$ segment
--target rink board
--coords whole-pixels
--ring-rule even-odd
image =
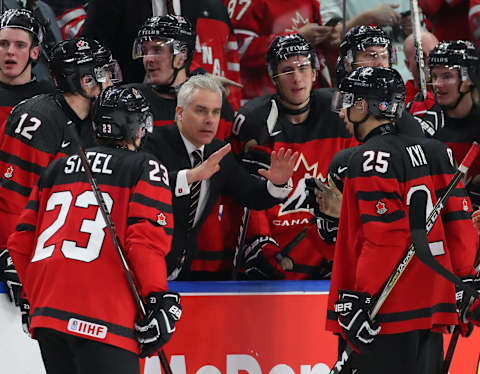
[[[164,348],[175,374],[327,374],[336,357],[336,338],[324,330],[326,305],[329,281],[278,281],[271,282],[170,282],[170,288],[182,293],[183,316],[172,339]],[[37,344],[22,332],[19,313],[6,300],[6,295],[0,295],[0,373],[29,374],[44,374]],[[450,372],[454,374],[477,374],[476,370],[480,347],[480,332],[478,327],[469,339],[460,338]],[[158,358],[147,359],[145,374],[160,373]]]

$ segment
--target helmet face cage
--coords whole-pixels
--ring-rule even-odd
[[[279,36],[273,40],[267,53],[266,59],[268,72],[271,78],[273,79],[279,76],[277,67],[280,63],[292,57],[301,55],[307,57],[313,70],[319,70],[319,62],[312,45],[299,34],[288,34],[290,35]]]
[[[477,78],[479,68],[478,66],[480,58],[474,45],[469,41],[458,40],[456,41],[449,41],[441,42],[430,52],[428,60],[428,65],[426,69],[426,74],[430,81],[432,77],[432,69],[436,66],[443,66],[452,69],[458,70],[462,82],[469,78],[470,78],[475,85],[479,82]]]
[[[368,47],[377,46],[385,48],[388,52],[389,67],[397,63],[397,57],[396,48],[392,45],[392,41],[382,29],[374,26],[358,26],[353,28],[346,34],[344,39],[340,45],[336,68],[337,84],[341,82],[344,77],[358,66],[354,66],[354,62],[358,51],[366,51]],[[357,64],[362,65],[361,61]]]
[[[33,45],[40,45],[43,41],[45,32],[42,24],[36,19],[31,11],[24,9],[9,9],[4,12],[1,16],[0,21],[0,29],[11,27],[12,28],[18,28],[24,30],[28,32],[32,35]]]
[[[142,140],[147,133],[153,132],[153,116],[149,106],[144,97],[139,91],[134,88],[126,88],[115,86],[111,86],[103,91],[95,104],[93,126],[97,138],[118,141],[125,140],[134,142],[137,137],[138,130],[141,129],[140,136]]]
[[[186,53],[186,64],[190,63],[193,57],[195,46],[195,32],[190,22],[185,18],[181,16],[166,15],[166,16],[151,17],[145,21],[138,32],[137,37],[134,42],[132,50],[132,58],[135,59],[150,55],[162,55],[167,49],[174,55],[181,53]]]
[[[111,52],[95,40],[88,39],[82,38],[68,40],[58,43],[52,50],[50,57],[49,67],[56,81],[58,89],[63,92],[82,92],[80,80],[86,76],[91,78],[89,85],[93,86],[111,80],[112,83],[118,83],[122,81],[122,77],[120,68],[117,62],[112,57]]]
[[[332,110],[338,112],[353,106],[358,102],[362,100],[366,100],[368,105],[368,110],[372,115],[395,119],[400,117],[405,106],[405,89],[402,78],[396,70],[388,68],[382,68],[362,67],[355,70],[351,73],[340,83],[339,90],[334,95],[332,99]]]

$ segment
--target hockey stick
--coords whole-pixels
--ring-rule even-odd
[[[420,88],[420,92],[423,98],[422,97],[421,102],[427,98],[427,92],[425,72],[425,67],[423,55],[422,41],[421,38],[420,21],[418,4],[418,0],[410,0],[410,4],[411,12],[413,33],[415,44],[415,50],[419,81]]]
[[[244,212],[242,216],[242,220],[236,248],[234,256],[234,265],[232,273],[232,280],[237,280],[239,267],[244,255],[245,248],[244,247],[248,226],[250,215],[250,210],[248,207],[244,207]]]
[[[441,374],[448,374],[450,365],[457,345],[460,334],[461,331],[459,325],[455,326],[455,327],[451,337],[450,340],[446,355],[443,364]]]
[[[143,319],[146,315],[146,308],[135,284],[122,247],[115,229],[114,223],[112,219],[92,171],[91,167],[86,157],[85,151],[81,143],[72,121],[68,121],[66,126],[70,131],[74,140],[78,145],[77,153],[80,159],[88,180],[90,184],[101,213],[106,225],[120,260],[131,291],[137,305],[139,313]],[[162,367],[166,374],[172,374],[172,371],[166,357],[164,350],[162,349],[157,353]]]
[[[477,156],[480,150],[478,143],[474,142],[449,183],[444,193],[437,202],[426,220],[424,233],[428,233],[439,216],[441,210],[452,192],[458,184],[463,176],[467,173],[468,169]],[[412,259],[416,252],[413,242],[408,248],[406,253],[397,266],[395,270],[390,276],[385,285],[370,315],[372,321],[381,307]],[[340,374],[354,349],[348,344],[338,360],[334,365],[329,374]],[[412,232],[412,239],[413,241],[414,232]],[[416,233],[421,230],[416,229]],[[459,280],[464,287],[465,285]]]

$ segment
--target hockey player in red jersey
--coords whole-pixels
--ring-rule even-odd
[[[133,59],[142,59],[149,83],[133,85],[139,89],[147,96],[153,108],[155,127],[173,123],[176,104],[176,95],[179,88],[189,77],[189,70],[195,50],[195,42],[196,34],[189,20],[180,16],[167,15],[158,17],[151,17],[145,21],[138,31],[138,36],[133,43],[132,55]],[[224,97],[222,108],[222,117],[217,135],[221,140],[230,135],[233,109]]]
[[[83,35],[99,40],[110,49],[119,61],[125,76],[125,82],[131,83],[143,81],[145,75],[140,61],[131,59],[131,46],[136,38],[139,29],[146,19],[152,17],[170,15],[181,16],[189,20],[192,24],[197,36],[194,45],[192,71],[199,67],[218,77],[220,81],[226,82],[223,77],[231,81],[239,82],[238,47],[231,23],[224,5],[221,0],[180,0],[170,1],[162,0],[133,2],[129,0],[89,0]],[[235,87],[231,91],[228,99],[236,110],[240,102],[240,89]]]
[[[337,60],[336,76],[337,84],[342,81],[343,77],[354,69],[361,66],[384,67],[391,67],[397,62],[396,51],[389,36],[380,28],[373,26],[356,26],[348,31],[340,45],[338,61]],[[409,113],[405,111],[397,122],[398,126],[400,132],[414,136],[423,136],[423,132],[417,121]]]
[[[411,109],[420,119],[421,124],[427,136],[433,137],[445,143],[452,149],[455,160],[459,163],[465,155],[473,140],[480,140],[480,132],[478,124],[480,120],[480,108],[477,97],[480,73],[479,66],[480,58],[475,46],[470,41],[458,41],[440,42],[429,54],[428,69],[436,103],[430,110],[416,110],[417,106],[422,103],[413,103]],[[470,169],[467,178],[470,182],[467,187],[474,205],[480,205],[480,182],[477,177],[480,173],[480,161],[476,160]]]
[[[51,163],[34,186],[26,208],[21,214],[16,230],[9,239],[8,246],[30,304],[30,332],[38,342],[47,373],[139,373],[138,353],[142,357],[152,354],[168,341],[181,314],[180,294],[168,292],[165,258],[170,249],[173,230],[173,218],[167,170],[154,156],[140,150],[141,142],[152,126],[152,115],[145,98],[134,88],[110,87],[103,91],[95,106],[93,120],[98,146],[88,149],[86,153],[107,209],[111,215],[116,232],[134,276],[140,295],[145,297],[147,316],[144,320],[138,320],[138,310],[112,238],[105,232],[106,225],[78,154],[65,157]]]
[[[342,206],[329,295],[326,329],[342,336],[339,346],[339,353],[343,351],[345,340],[356,349],[349,360],[350,372],[375,374],[386,373],[415,373],[424,374],[439,373],[443,360],[442,332],[446,332],[448,326],[460,323],[456,309],[455,286],[413,257],[402,277],[394,287],[373,322],[369,314],[385,282],[404,256],[411,241],[409,223],[409,198],[419,188],[429,195],[427,206],[433,206],[438,198],[437,192],[445,190],[455,171],[455,162],[449,149],[439,141],[399,134],[395,124],[404,107],[405,91],[401,75],[392,68],[362,67],[353,71],[341,82],[335,102],[346,127],[362,144],[354,148],[349,158],[344,182]],[[478,238],[470,219],[472,208],[466,191],[461,183],[450,198],[429,233],[429,240],[439,262],[459,276],[473,275]]]
[[[1,16],[0,23],[0,137],[3,137],[4,127],[4,123],[12,109],[18,103],[23,100],[39,94],[53,91],[53,86],[48,82],[39,82],[32,73],[32,67],[36,62],[41,51],[43,38],[43,27],[33,15],[30,11],[23,9],[13,9],[5,11]]]
[[[312,90],[319,65],[313,48],[310,43],[297,33],[278,37],[272,42],[267,55],[267,67],[278,94],[264,96],[250,101],[238,111],[233,128],[235,149],[245,158],[251,158],[252,151],[260,151],[264,153],[272,150],[277,150],[282,147],[298,150],[299,156],[293,174],[293,190],[286,201],[266,211],[260,212],[251,212],[248,236],[243,264],[248,278],[322,279],[330,274],[330,262],[333,258],[334,244],[336,231],[335,222],[323,218],[318,224],[307,198],[306,181],[314,177],[325,183],[330,159],[340,150],[357,144],[341,125],[341,121],[336,114],[330,111],[331,89]],[[296,237],[305,237],[291,249],[288,244]],[[300,233],[305,230],[305,235]],[[265,260],[269,261],[269,267]]]
[[[100,92],[101,85],[118,80],[115,74],[115,63],[109,51],[95,41],[83,38],[60,42],[51,52],[50,61],[50,69],[55,80],[58,92],[49,94],[38,95],[17,105],[8,118],[0,143],[0,215],[2,222],[0,229],[0,250],[6,247],[8,236],[14,231],[18,216],[25,206],[32,188],[43,169],[53,160],[75,152],[76,144],[66,131],[66,123],[71,120],[77,129],[84,146],[92,145],[93,139],[89,115],[92,102]],[[4,278],[3,270],[0,274],[1,280],[8,281],[9,277]],[[8,256],[7,252],[2,252],[3,256]],[[8,260],[0,263],[9,264]]]
[[[265,56],[269,47],[274,39],[279,35],[296,32],[312,43],[315,48],[319,63],[319,74],[317,83],[324,87],[331,86],[331,74],[328,70],[326,62],[327,53],[333,44],[338,45],[340,37],[340,28],[335,27],[336,23],[327,26],[327,22],[336,18],[338,20],[341,15],[326,11],[317,0],[264,0],[241,2],[230,0],[226,6],[235,30],[239,45],[240,70],[241,82],[243,86],[242,100],[249,100],[263,95],[275,93],[275,88],[272,83],[265,64]]]

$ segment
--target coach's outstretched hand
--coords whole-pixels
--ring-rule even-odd
[[[293,153],[291,149],[285,150],[284,148],[280,148],[277,152],[273,151],[271,154],[271,164],[269,170],[263,169],[259,169],[258,173],[267,179],[275,185],[281,185],[286,184],[291,177],[293,173],[294,167],[298,156],[298,152]]]
[[[208,159],[203,161],[200,165],[188,170],[186,174],[188,184],[194,183],[194,182],[202,180],[207,180],[220,170],[220,163],[224,156],[231,151],[231,144],[226,144],[208,157]]]

